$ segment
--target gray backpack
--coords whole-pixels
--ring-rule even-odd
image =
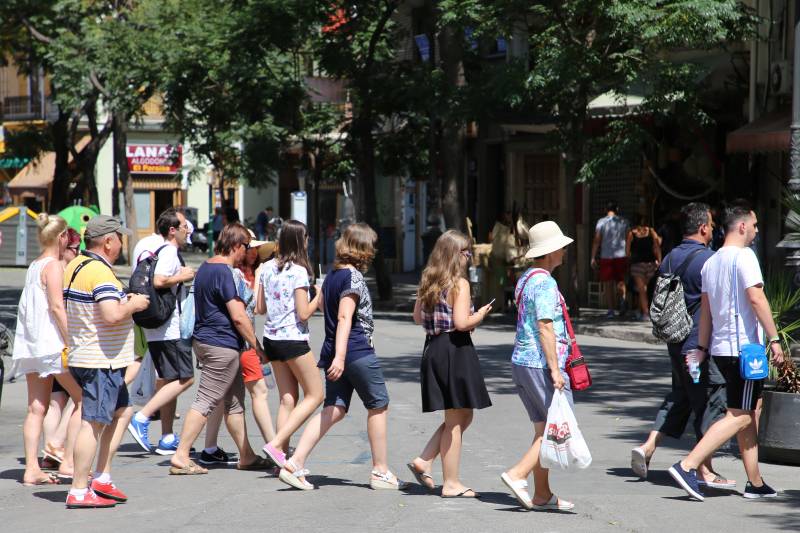
[[[650,309],[650,316],[652,324],[652,332],[655,337],[668,343],[680,343],[687,338],[693,327],[693,315],[697,307],[693,306],[691,310],[687,309],[681,277],[685,272],[691,262],[697,254],[704,250],[696,250],[690,254],[676,270],[672,272],[670,263],[666,272],[660,273],[657,279]]]

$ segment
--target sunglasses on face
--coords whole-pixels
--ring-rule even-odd
[[[78,254],[80,249],[79,245],[76,245],[72,246],[67,246],[67,249],[72,251],[76,254]]]

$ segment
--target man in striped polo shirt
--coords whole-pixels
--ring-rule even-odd
[[[82,388],[82,424],[75,444],[73,482],[66,501],[67,508],[109,507],[128,499],[112,482],[110,474],[111,462],[132,414],[128,393],[124,380],[125,368],[134,360],[134,339],[132,314],[147,308],[150,299],[143,295],[126,295],[112,268],[122,249],[122,234],[131,235],[131,231],[123,227],[119,219],[105,215],[99,215],[88,222],[84,235],[86,250],[69,263],[65,271],[64,292],[68,324],[68,363],[71,373]],[[87,480],[100,440],[96,471],[90,487]]]

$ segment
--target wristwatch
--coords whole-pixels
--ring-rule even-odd
[[[705,346],[698,345],[696,348],[696,349],[701,351],[707,354],[708,354],[709,351],[708,348],[704,347]]]

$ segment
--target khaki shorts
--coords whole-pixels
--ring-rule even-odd
[[[658,268],[655,262],[639,262],[631,264],[630,269],[630,273],[632,277],[640,277],[644,279],[646,283],[650,281],[656,273]]]

